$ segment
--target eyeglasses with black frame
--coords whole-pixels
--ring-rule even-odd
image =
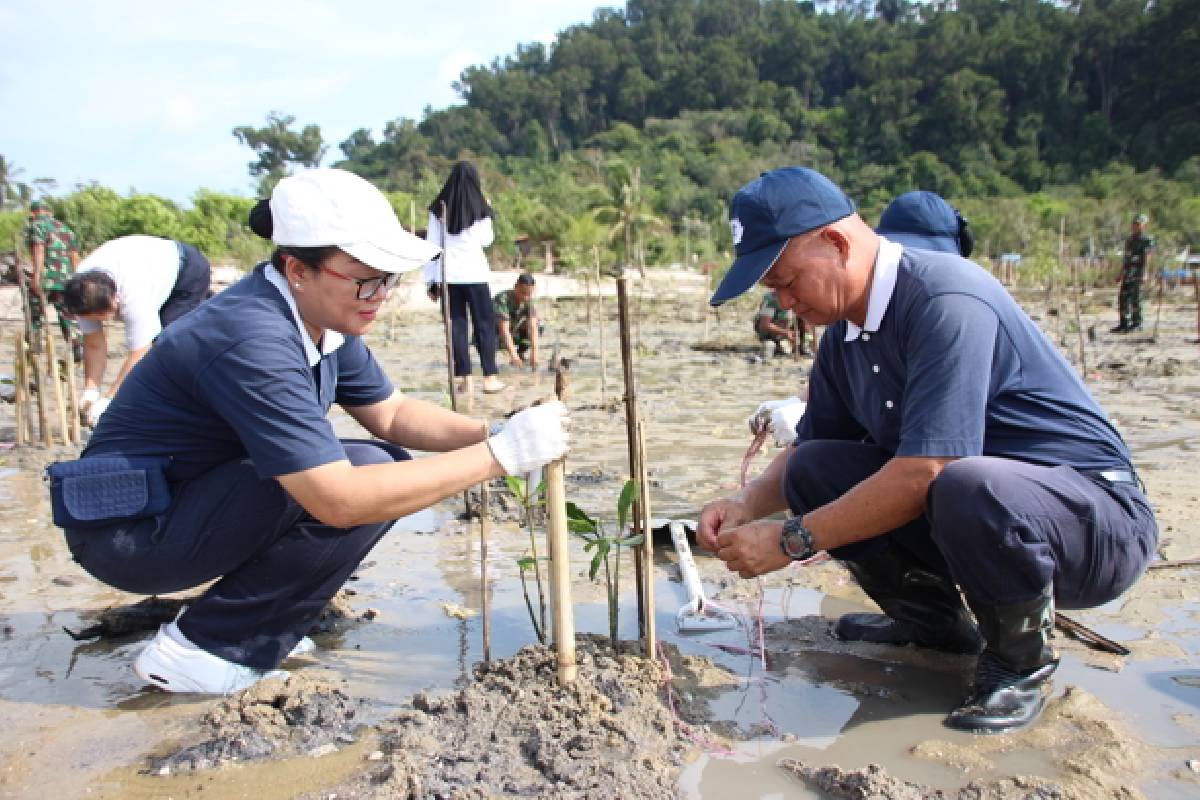
[[[341,279],[357,284],[357,300],[372,300],[382,287],[390,290],[396,286],[402,276],[398,273],[393,273],[371,278],[356,278],[342,273],[332,268],[322,264],[319,269]]]

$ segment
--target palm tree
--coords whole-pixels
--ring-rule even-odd
[[[654,214],[652,208],[642,195],[640,180],[640,166],[631,167],[620,159],[612,159],[607,163],[609,197],[606,204],[593,207],[592,213],[598,221],[609,226],[607,239],[611,243],[620,235],[623,242],[622,256],[625,263],[630,264],[634,251],[634,240],[642,241],[644,234],[661,231],[666,228],[665,222]],[[639,260],[638,266],[644,277],[644,263]]]
[[[31,194],[28,184],[18,181],[17,177],[25,172],[0,153],[0,211],[22,207],[29,202]]]

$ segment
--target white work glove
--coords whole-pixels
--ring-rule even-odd
[[[86,412],[90,406],[100,398],[99,390],[95,388],[85,389],[80,395],[79,400],[79,406],[81,411]]]
[[[555,400],[519,412],[508,421],[500,432],[486,440],[488,445],[497,461],[508,475],[523,475],[563,457],[569,448],[569,415],[563,402]]]
[[[94,401],[87,410],[87,417],[89,425],[94,428],[98,423],[101,416],[111,403],[111,398],[103,397]]]
[[[774,436],[775,446],[784,447],[796,440],[795,428],[805,411],[806,403],[794,396],[781,400],[763,402],[747,421],[751,431],[756,435],[765,429]]]

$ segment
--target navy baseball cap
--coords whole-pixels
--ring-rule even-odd
[[[710,300],[710,305],[717,306],[742,294],[753,286],[768,272],[780,255],[790,238],[820,228],[855,213],[855,205],[838,186],[817,171],[802,167],[787,167],[766,172],[740,190],[731,201],[730,218],[736,259]]]
[[[897,197],[883,212],[876,232],[890,240],[905,246],[921,249],[959,254],[959,217],[953,208],[939,195],[928,191],[912,191]]]

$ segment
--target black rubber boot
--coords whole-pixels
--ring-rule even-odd
[[[1050,643],[1054,614],[1052,597],[1048,591],[1044,595],[1023,603],[1002,605],[970,601],[987,644],[977,665],[972,696],[945,719],[947,727],[979,733],[1002,733],[1025,726],[1037,718],[1051,689],[1051,678],[1058,664],[1058,657]]]
[[[953,581],[923,567],[906,551],[896,547],[891,547],[867,559],[843,562],[864,590],[883,610],[885,614],[857,613],[843,615],[835,624],[834,633],[838,638],[849,641],[863,641],[901,646],[910,644],[953,653],[977,654],[982,649],[983,640]]]

